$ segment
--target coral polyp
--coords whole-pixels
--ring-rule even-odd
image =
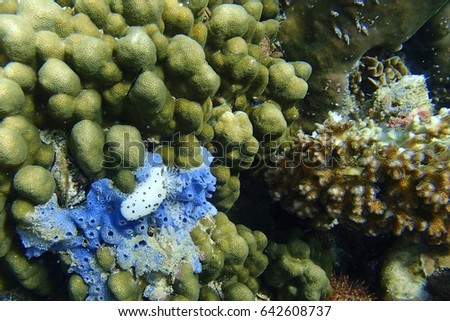
[[[410,272],[449,268],[441,252],[433,262],[414,254],[413,245],[388,255],[396,241],[417,245],[417,252],[450,247],[450,218],[449,105],[449,4],[448,0],[420,1],[342,0],[0,0],[0,299],[101,300],[320,300],[330,297],[333,286],[352,292],[352,280],[366,279],[380,298],[430,298],[424,286],[426,279],[411,273],[411,288],[399,282]],[[433,298],[448,297],[445,287],[433,286]],[[334,284],[332,271],[338,271],[350,277]],[[447,277],[436,273],[434,281]],[[409,288],[407,297],[398,293]]]
[[[114,275],[113,270],[120,268],[124,270],[133,269],[132,277],[142,277],[141,283],[153,288],[152,274],[160,272],[169,276],[177,274],[181,263],[190,264],[192,271],[201,272],[200,253],[189,234],[198,221],[207,215],[216,215],[218,210],[206,199],[211,197],[216,180],[209,171],[208,162],[208,155],[205,150],[205,164],[195,169],[185,170],[173,170],[163,165],[160,154],[147,154],[144,166],[135,173],[139,185],[133,194],[125,194],[114,187],[109,179],[96,180],[91,186],[84,205],[60,209],[55,196],[48,202],[38,206],[33,210],[32,206],[27,206],[25,201],[14,203],[12,210],[18,220],[18,232],[26,251],[27,257],[37,257],[46,252],[52,252],[61,256],[68,266],[68,272],[80,275],[84,283],[88,286],[87,299],[94,300],[112,299],[112,293],[105,282]],[[101,262],[105,259],[100,253],[105,252],[112,263],[105,269]],[[141,205],[158,198],[158,204]],[[145,198],[145,193],[157,195]],[[148,290],[144,295],[151,296]],[[136,213],[127,206],[135,209]]]

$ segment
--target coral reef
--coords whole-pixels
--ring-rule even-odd
[[[410,76],[418,70],[410,59],[434,65],[428,75],[432,101],[446,108],[448,80],[448,0],[400,2],[364,1],[195,0],[10,0],[0,2],[0,300],[20,300],[315,300],[346,296],[340,289],[353,291],[353,280],[363,279],[373,286],[382,282],[381,298],[444,298],[449,290],[435,284],[446,277],[445,250],[449,243],[449,109],[433,109],[423,76]],[[416,287],[403,297],[394,279],[407,275],[416,265],[418,250],[426,273],[402,278]],[[404,255],[391,246],[397,235],[416,240],[419,247],[406,246]],[[396,50],[421,27],[416,36],[401,53]],[[332,271],[350,275],[335,282]],[[364,238],[357,248],[347,244]],[[354,272],[368,261],[374,265]],[[328,112],[342,106],[337,114]],[[340,223],[340,229],[328,229]],[[267,166],[276,165],[265,174]]]
[[[408,39],[447,2],[446,0],[425,2],[420,0],[410,1],[406,4],[400,0],[383,3],[379,1],[311,1],[293,0],[285,8],[287,18],[281,26],[278,37],[288,58],[293,60],[300,58],[311,64],[314,72],[309,82],[310,88],[308,97],[299,106],[304,116],[317,121],[325,119],[329,110],[335,110],[342,105],[348,91],[348,74],[356,66],[359,59],[372,48],[381,47],[398,50],[404,42]]]
[[[364,56],[358,61],[358,70],[352,72],[349,76],[349,81],[350,91],[357,101],[359,105],[361,105],[371,98],[374,92],[381,87],[389,85],[396,82],[406,75],[410,74],[409,70],[399,56],[394,56],[381,60],[376,57]]]
[[[199,274],[200,290],[200,300],[220,299],[231,300],[254,300],[259,290],[259,282],[256,278],[266,269],[268,262],[267,256],[263,253],[267,244],[267,238],[261,231],[253,231],[242,225],[236,225],[231,222],[224,213],[219,212],[216,216],[214,221],[207,218],[200,221],[198,225],[194,228],[191,234],[194,241],[199,247],[204,256],[202,263],[203,271]],[[214,296],[212,292],[216,292]]]
[[[199,255],[188,234],[198,220],[208,214],[215,215],[217,210],[206,200],[214,189],[215,179],[205,165],[190,170],[172,169],[163,165],[159,154],[148,154],[144,166],[136,172],[138,185],[132,194],[124,194],[111,186],[111,180],[103,179],[94,182],[91,187],[84,206],[67,209],[58,208],[55,197],[34,209],[24,201],[16,200],[12,206],[13,215],[18,222],[18,231],[28,257],[37,257],[48,251],[60,254],[68,266],[68,272],[80,275],[88,288],[87,300],[109,300],[113,295],[118,298],[113,284],[120,283],[123,278],[143,277],[152,285],[148,274],[160,272],[170,275],[178,273],[179,265],[184,262],[190,265],[193,271],[200,272],[201,268]],[[116,265],[125,271],[133,268],[134,275],[119,271],[120,277],[113,270]],[[144,296],[151,295],[145,291]],[[206,154],[205,162],[209,162]]]
[[[449,224],[449,149],[449,109],[442,109],[433,116],[423,77],[407,76],[390,88],[382,87],[374,95],[374,108],[384,112],[377,119],[353,120],[334,113],[310,135],[300,130],[295,139],[293,150],[279,159],[274,168],[267,170],[266,177],[273,198],[280,201],[285,209],[301,218],[309,219],[314,227],[330,228],[337,224],[345,224],[371,235],[389,232],[418,240],[422,239],[431,244],[450,243]],[[400,82],[409,82],[404,88]],[[416,92],[410,88],[423,88]]]
[[[255,140],[241,139],[247,131],[236,129],[236,136],[224,138],[220,128],[228,122],[211,119],[211,108],[222,105],[230,107],[233,113],[243,110],[250,116],[253,102],[275,101],[282,111],[291,110],[293,104],[305,97],[307,89],[306,79],[310,76],[303,71],[309,65],[302,62],[289,62],[266,55],[261,42],[269,36],[274,39],[279,23],[275,18],[279,12],[278,5],[255,1],[243,5],[210,3],[207,11],[207,2],[196,4],[175,1],[151,2],[148,8],[139,11],[144,2],[139,1],[122,4],[101,1],[95,6],[83,0],[75,1],[65,8],[50,0],[27,0],[19,3],[13,8],[4,8],[0,27],[2,49],[1,62],[3,67],[0,91],[11,102],[3,107],[0,114],[4,117],[20,113],[28,115],[40,128],[50,125],[71,130],[79,121],[90,120],[105,128],[107,123],[118,120],[137,127],[145,139],[173,141],[173,135],[194,135],[203,145],[213,140],[214,147],[224,143],[235,146],[232,157],[242,158],[242,166],[236,165],[239,170],[247,169],[258,145]],[[283,113],[277,119],[280,132],[298,116],[288,116]],[[106,175],[98,168],[89,168],[83,168],[90,177],[100,178]],[[247,126],[257,126],[259,131],[267,128],[259,123],[264,114],[247,121]],[[40,112],[43,123],[36,123],[34,112]],[[241,152],[236,147],[245,147],[252,145]],[[219,150],[215,156],[222,157]]]
[[[198,248],[187,237],[195,222],[207,212],[215,214],[215,206],[198,203],[212,191],[213,178],[188,174],[201,171],[205,160],[201,146],[206,146],[216,159],[210,171],[217,176],[217,192],[212,200],[222,210],[229,210],[240,194],[239,172],[250,168],[256,156],[263,157],[264,149],[258,148],[266,133],[279,137],[288,133],[288,127],[298,116],[294,104],[305,97],[311,68],[306,62],[287,62],[266,49],[274,41],[280,23],[278,2],[251,1],[247,3],[166,0],[166,1],[76,1],[24,0],[0,4],[0,190],[1,214],[0,239],[2,261],[8,261],[14,251],[18,262],[28,262],[28,258],[54,253],[63,264],[63,269],[70,275],[69,286],[70,299],[117,299],[157,298],[174,290],[180,298],[196,299],[202,286],[192,287],[201,269],[200,254],[186,255],[186,264],[179,267],[182,277],[176,278],[175,267],[153,267],[165,251],[161,244],[175,246],[184,239],[174,226],[184,220],[185,248]],[[239,275],[236,280],[227,274],[223,279],[223,295],[230,298],[254,298],[257,292],[256,277],[265,267],[263,259],[258,256],[266,245],[259,234],[256,242],[242,226],[242,244],[247,244],[252,259],[260,261],[258,271],[242,272],[247,254],[241,253],[233,275]],[[159,153],[164,164],[150,170],[153,183],[144,183],[139,175],[147,151]],[[182,176],[185,184],[176,196],[160,173]],[[129,256],[135,245],[141,254],[147,253],[151,264]],[[139,204],[148,187],[161,191]],[[23,285],[21,273],[14,263],[7,266]],[[29,259],[30,264],[37,264],[44,271],[51,268],[36,258]],[[158,288],[155,295],[150,288],[159,282],[166,283],[165,291]],[[146,211],[157,212],[149,224]],[[191,213],[183,217],[175,215],[182,210]],[[91,215],[96,222],[85,221]],[[113,240],[108,231],[121,240]],[[237,238],[237,232],[227,231]]]

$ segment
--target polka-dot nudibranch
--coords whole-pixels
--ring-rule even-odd
[[[175,187],[175,176],[172,170],[161,163],[160,165],[151,167],[146,174],[147,177],[137,185],[135,191],[127,196],[127,197],[121,204],[120,210],[123,217],[129,221],[133,221],[153,213],[170,194],[171,193],[170,189]]]

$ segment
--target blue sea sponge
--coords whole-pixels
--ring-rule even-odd
[[[194,272],[201,272],[200,251],[194,244],[189,233],[199,220],[207,214],[215,215],[218,210],[207,200],[215,189],[216,178],[210,172],[210,154],[203,149],[204,162],[200,167],[189,169],[179,169],[165,166],[160,155],[155,153],[147,153],[144,165],[135,172],[138,188],[131,194],[125,194],[115,188],[110,179],[101,179],[93,182],[82,206],[70,208],[59,208],[55,195],[48,203],[35,207],[17,227],[28,257],[38,256],[48,251],[61,255],[69,265],[68,272],[80,275],[89,288],[87,299],[94,300],[111,299],[112,295],[108,288],[107,282],[110,271],[103,270],[96,260],[95,253],[101,247],[109,247],[116,262],[115,269],[132,270],[136,277],[144,277],[152,287],[153,272],[161,272],[168,275],[175,275],[183,263],[190,264]]]
[[[80,246],[61,252],[67,256],[70,263],[71,263],[67,273],[75,273],[81,276],[89,288],[87,300],[105,300],[112,299],[112,296],[107,285],[108,274],[103,271],[97,263],[96,261],[94,252],[86,248]]]
[[[36,257],[51,249],[56,250],[74,246],[76,242],[81,242],[76,238],[77,232],[76,226],[74,222],[68,218],[65,210],[56,210],[58,206],[55,195],[43,206],[37,206],[34,213],[29,213],[24,217],[24,221],[18,227],[23,245],[27,248],[27,255],[30,257]]]

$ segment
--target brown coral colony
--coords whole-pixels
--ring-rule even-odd
[[[450,115],[448,110],[442,109],[439,114],[424,120],[417,116],[405,129],[392,129],[381,135],[381,128],[373,120],[355,121],[332,115],[310,135],[299,130],[292,151],[281,158],[276,167],[267,172],[266,179],[270,184],[273,198],[280,201],[286,210],[302,218],[309,218],[315,227],[328,229],[337,224],[346,224],[373,236],[388,232],[417,241],[423,239],[430,244],[450,243],[449,197],[450,187],[450,165],[447,160],[449,155],[448,147]],[[389,135],[398,135],[393,140]]]

